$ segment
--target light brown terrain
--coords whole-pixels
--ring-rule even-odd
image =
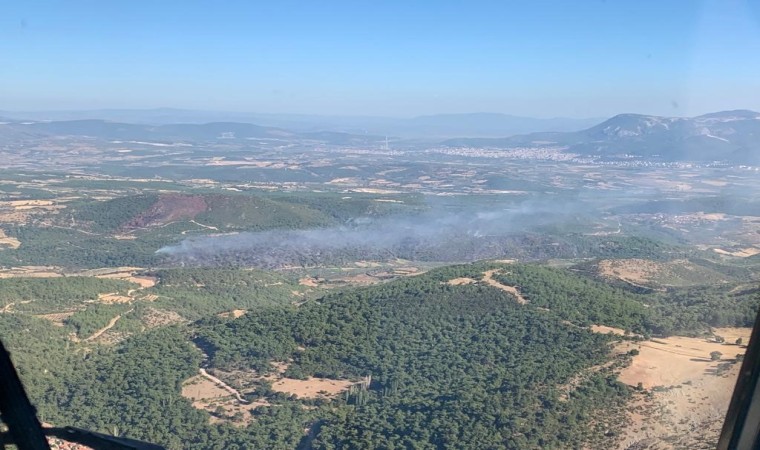
[[[493,275],[500,271],[497,269],[493,269],[485,272],[484,273],[483,281],[487,284],[502,290],[510,294],[515,297],[516,301],[520,304],[527,304],[528,300],[523,297],[520,292],[516,287],[512,286],[508,286],[501,283],[493,279]]]
[[[207,210],[208,206],[203,196],[176,194],[162,194],[152,206],[123,225],[123,230],[133,230],[147,227],[160,226],[182,219],[193,219],[199,214]]]
[[[595,333],[605,334],[609,334],[611,333],[617,335],[622,336],[626,334],[625,330],[618,328],[611,327],[602,325],[592,325],[590,328],[591,331]]]
[[[122,315],[126,315],[133,311],[133,309],[131,309],[123,314],[118,315],[111,319],[107,325],[93,333],[92,335],[81,341],[86,342],[92,341],[97,339],[106,332],[115,326],[117,322],[121,319]]]
[[[234,309],[234,310],[226,312],[220,313],[216,316],[223,318],[232,318],[236,319],[245,315],[247,311],[242,309]]]
[[[753,256],[760,254],[760,249],[753,247],[747,247],[742,249],[734,251],[729,251],[719,248],[714,248],[713,251],[719,254],[737,257],[745,258]]]
[[[17,238],[7,236],[4,230],[0,229],[0,248],[7,248],[16,249],[20,247],[21,243]]]
[[[205,410],[212,413],[211,422],[229,422],[235,425],[245,425],[254,419],[249,412],[259,406],[267,406],[271,404],[264,400],[249,402],[243,397],[246,393],[254,391],[261,382],[271,383],[272,390],[298,396],[300,398],[323,398],[332,397],[350,388],[356,382],[345,380],[335,380],[323,378],[311,378],[304,380],[291,379],[283,376],[290,363],[285,362],[271,362],[273,372],[264,375],[251,371],[231,371],[213,370],[217,376],[209,374],[205,369],[199,369],[199,374],[185,381],[182,387],[182,395],[192,401],[195,408]]]
[[[528,300],[523,297],[519,290],[516,287],[503,284],[492,278],[495,274],[500,272],[500,269],[494,269],[483,272],[483,278],[480,280],[464,277],[456,278],[446,281],[446,284],[457,286],[471,284],[481,282],[506,292],[513,296],[518,303],[523,305],[528,303]]]
[[[64,312],[47,314],[38,315],[34,316],[40,318],[50,321],[53,325],[61,327],[65,326],[64,325],[64,321],[78,311],[74,310],[72,311],[68,311]]]
[[[98,299],[100,303],[107,304],[130,303],[132,301],[132,297],[121,295],[115,292],[113,293],[103,293],[98,295]]]
[[[318,378],[310,377],[304,380],[285,378],[280,379],[272,384],[272,390],[295,395],[300,398],[308,398],[329,397],[334,396],[346,390],[356,382],[345,380],[336,380],[324,378]]]
[[[739,336],[747,343],[751,328],[726,328],[713,330],[715,334],[725,338],[726,343],[720,343],[702,338],[676,337],[622,343],[618,348],[619,353],[637,349],[640,353],[633,357],[631,365],[622,370],[619,376],[620,381],[634,387],[640,383],[645,393],[637,393],[631,402],[628,417],[629,422],[623,431],[619,449],[630,449],[714,448],[718,433],[726,412],[740,366],[735,360],[737,354],[743,354],[746,349],[733,343]],[[717,361],[712,361],[709,354],[714,351],[722,352],[722,358]],[[726,366],[725,372],[721,373],[718,368],[722,364]]]
[[[316,287],[320,286],[318,280],[312,277],[304,277],[300,279],[299,279],[298,283],[302,286],[312,287]]]
[[[461,278],[456,278],[448,280],[446,283],[450,285],[457,286],[461,285],[472,284],[477,282],[477,280],[471,278],[463,277],[459,277]]]
[[[62,277],[63,275],[60,268],[51,266],[22,266],[5,269],[0,269],[0,278],[28,277],[31,278],[45,278]]]
[[[27,222],[30,218],[45,214],[56,213],[67,206],[52,200],[5,200],[0,202],[0,222],[7,223],[22,224]]]
[[[636,286],[646,285],[651,282],[654,277],[666,269],[665,264],[643,259],[621,259],[617,260],[603,260],[599,262],[598,267],[599,274],[604,277],[615,278]]]
[[[187,319],[183,318],[181,315],[174,311],[161,310],[151,307],[147,307],[143,316],[143,321],[146,327],[149,328],[180,323],[186,323]]]
[[[137,267],[119,267],[106,272],[101,271],[95,276],[99,278],[112,279],[117,279],[131,282],[137,284],[142,288],[149,288],[155,286],[157,278],[143,275],[137,275],[136,273],[145,269]]]
[[[191,400],[193,407],[207,411],[212,414],[210,419],[211,423],[229,422],[237,426],[244,426],[254,420],[250,411],[259,406],[266,406],[270,403],[263,401],[259,401],[248,403],[240,403],[235,396],[212,380],[202,375],[197,375],[183,382],[181,395]]]

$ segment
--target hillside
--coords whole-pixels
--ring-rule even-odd
[[[162,187],[136,195],[125,195],[103,200],[81,197],[59,203],[48,200],[38,202],[44,206],[18,210],[30,215],[13,215],[13,223],[3,225],[2,239],[14,245],[0,248],[0,266],[57,266],[69,268],[90,268],[128,266],[149,267],[158,264],[161,258],[156,255],[157,250],[192,236],[249,231],[308,229],[339,225],[360,217],[379,217],[414,211],[420,206],[414,196],[402,196],[408,203],[378,202],[375,196],[358,194],[348,198],[330,193],[303,195],[274,194],[262,195],[210,192],[170,192]],[[87,188],[100,187],[99,183],[86,183]]]
[[[691,118],[677,117],[663,117],[632,114],[617,115],[593,127],[581,131],[560,133],[537,133],[505,138],[485,139],[474,139],[462,138],[445,141],[443,145],[456,146],[495,147],[538,146],[566,146],[568,152],[594,156],[621,157],[627,155],[671,161],[724,161],[740,164],[755,164],[760,162],[760,113],[743,110],[712,113]]]
[[[339,132],[318,132],[300,133],[281,128],[260,126],[255,124],[234,122],[222,122],[152,125],[115,122],[89,118],[87,119],[51,121],[29,121],[9,120],[0,124],[0,141],[12,142],[33,139],[56,137],[70,137],[93,138],[105,140],[145,141],[162,142],[193,142],[259,139],[288,140],[307,140],[338,144],[379,142],[381,137],[365,134],[361,135]]]
[[[333,116],[294,114],[263,114],[216,111],[197,111],[166,108],[147,110],[103,110],[19,112],[0,111],[0,116],[11,117],[19,120],[38,121],[57,121],[95,119],[117,122],[160,125],[181,123],[186,124],[199,124],[217,122],[255,123],[268,127],[284,129],[300,133],[309,133],[327,130],[346,133],[363,134],[367,133],[382,136],[400,136],[412,138],[435,138],[461,136],[477,136],[490,137],[511,134],[545,131],[574,131],[596,124],[595,119],[583,119],[561,118],[542,119],[495,113],[436,114],[406,118],[371,116]]]
[[[533,265],[485,262],[438,268],[422,274],[362,288],[345,287],[329,291],[282,274],[245,269],[166,269],[147,271],[134,268],[89,271],[63,276],[54,273],[4,280],[0,329],[43,420],[153,441],[171,449],[249,446],[260,448],[411,448],[564,448],[570,447],[615,448],[630,429],[630,414],[640,405],[651,409],[668,400],[650,367],[638,354],[665,364],[656,345],[701,347],[705,350],[682,357],[680,370],[699,374],[722,363],[724,371],[737,368],[731,358],[718,363],[700,359],[716,348],[730,356],[739,349],[734,344],[706,343],[704,338],[663,338],[673,332],[710,337],[714,327],[747,326],[757,306],[753,291],[690,288],[664,292],[637,292],[577,270]],[[688,435],[666,428],[661,432],[678,439]],[[641,379],[648,380],[644,393],[632,388]],[[709,444],[713,434],[698,437]]]

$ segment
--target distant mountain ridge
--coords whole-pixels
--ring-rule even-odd
[[[505,147],[551,145],[567,147],[568,152],[609,157],[629,155],[662,159],[672,161],[684,160],[691,161],[725,161],[735,163],[760,164],[760,113],[748,110],[735,110],[712,113],[694,117],[668,117],[633,114],[620,114],[587,129],[575,132],[561,132],[535,133],[495,139],[479,138],[461,138],[444,141],[442,145],[477,147]]]
[[[254,123],[263,126],[287,129],[296,132],[320,132],[328,130],[353,134],[370,134],[408,138],[439,139],[461,136],[480,137],[496,137],[536,132],[557,131],[575,131],[586,128],[598,123],[600,119],[554,118],[543,119],[498,113],[474,113],[426,115],[408,118],[373,116],[341,116],[298,114],[267,114],[236,112],[198,111],[166,108],[141,110],[125,110],[111,109],[80,111],[0,112],[0,117],[8,117],[20,120],[45,121],[64,121],[97,119],[116,122],[157,126],[182,123],[187,124],[201,124],[219,122]]]
[[[567,152],[609,158],[628,158],[632,156],[654,160],[677,161],[718,161],[739,164],[760,164],[760,113],[748,110],[735,110],[712,113],[694,117],[669,117],[635,114],[620,114],[579,131],[544,131],[498,138],[480,137],[462,137],[445,140],[426,140],[442,145],[456,147],[485,147],[502,148],[552,146],[563,147]],[[99,119],[89,119],[58,121],[43,121],[28,119],[2,119],[0,123],[0,142],[10,142],[57,136],[79,136],[110,140],[193,142],[206,142],[227,139],[264,139],[312,141],[335,145],[380,146],[385,142],[385,134],[354,133],[324,127],[309,131],[240,122],[183,123],[157,125],[116,122]],[[465,129],[476,130],[476,134],[485,134],[498,127],[508,136],[510,127],[528,127],[535,120],[545,120],[544,125],[555,119],[531,119],[499,114],[478,113],[426,116],[403,120],[407,131],[401,130],[404,135],[430,135],[443,127],[450,130]],[[5,113],[0,113],[4,117],[11,117]]]
[[[107,140],[164,141],[182,142],[187,141],[215,141],[221,139],[303,139],[343,145],[352,144],[366,144],[380,142],[383,138],[371,135],[357,135],[346,133],[328,131],[319,133],[299,133],[284,129],[244,123],[228,122],[216,122],[200,124],[182,124],[150,125],[115,122],[98,119],[90,119],[59,121],[25,121],[6,119],[0,126],[0,139],[9,140],[16,140],[28,138],[40,138],[54,136],[76,136],[89,137]]]

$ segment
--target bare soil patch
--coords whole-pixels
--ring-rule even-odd
[[[56,313],[37,315],[35,317],[44,319],[49,321],[56,326],[63,327],[65,319],[71,316],[77,312],[76,310],[69,311]]]
[[[54,201],[50,200],[14,200],[12,201],[0,201],[0,206],[24,207],[33,206],[31,207],[45,206],[49,206],[54,205]]]
[[[132,297],[121,295],[117,293],[103,293],[98,295],[99,302],[106,304],[110,304],[129,303],[132,301]]]
[[[653,261],[642,259],[620,259],[618,260],[603,260],[599,262],[598,267],[599,274],[608,278],[615,278],[637,286],[641,286],[650,283],[655,276],[666,269],[665,265]]]
[[[143,321],[148,329],[149,328],[187,322],[187,320],[179,314],[173,311],[162,310],[151,307],[147,308],[143,317]]]
[[[2,211],[0,214],[0,222],[5,223],[20,224],[25,224],[32,215],[29,211],[25,212],[13,211],[12,212]]]
[[[322,378],[316,378],[310,377],[304,380],[285,378],[280,379],[272,384],[272,390],[295,395],[300,398],[309,398],[332,397],[348,389],[354,382],[347,380],[337,380]]]
[[[259,406],[269,406],[267,401],[258,401],[247,404],[242,404],[228,391],[220,387],[213,381],[201,375],[197,375],[183,382],[181,395],[191,400],[193,407],[206,411],[212,414],[210,421],[214,423],[227,422],[237,426],[245,426],[253,420],[251,410]]]
[[[461,277],[459,278],[455,278],[447,281],[446,284],[452,285],[455,286],[463,285],[472,284],[477,282],[477,280],[470,278],[465,277]]]
[[[719,248],[714,248],[713,251],[719,254],[737,257],[745,258],[753,256],[760,254],[760,249],[753,247],[748,247],[739,250],[733,251],[729,251]]]
[[[16,249],[20,247],[21,243],[19,240],[13,237],[10,237],[5,234],[4,230],[0,229],[0,247],[5,247],[13,249]]]
[[[618,352],[626,352],[632,349],[638,350],[639,354],[633,357],[631,365],[622,370],[619,376],[621,382],[634,386],[639,383],[649,393],[637,394],[630,404],[628,416],[629,423],[623,431],[623,438],[618,449],[637,448],[713,448],[733,390],[740,364],[732,364],[737,354],[743,354],[746,349],[737,345],[712,342],[702,338],[670,337],[637,343],[631,342],[620,343]],[[732,343],[738,336],[748,341],[750,328],[726,328],[714,331]],[[716,351],[723,353],[720,360],[711,361],[710,353]],[[722,374],[719,369],[720,364],[726,367]]]
[[[245,315],[247,311],[245,310],[240,309],[236,309],[231,311],[218,314],[218,317],[225,318],[234,318],[236,319]]]
[[[364,268],[371,268],[382,267],[382,264],[378,262],[372,261],[357,261],[353,264],[357,267]]]
[[[518,303],[523,305],[528,303],[528,300],[523,297],[520,292],[516,287],[512,286],[508,286],[501,283],[493,279],[493,275],[499,272],[498,268],[487,271],[483,273],[483,281],[490,286],[495,287],[504,291],[514,296]]]
[[[51,266],[21,266],[0,270],[0,278],[26,277],[35,278],[48,278],[61,277],[63,276],[60,268]]]
[[[316,278],[310,277],[305,277],[300,279],[299,280],[299,285],[310,287],[318,287],[319,285],[318,281]]]
[[[725,327],[723,328],[713,328],[713,333],[717,336],[723,337],[725,339],[725,343],[730,344],[734,343],[738,338],[742,339],[744,344],[747,346],[751,332],[751,328],[735,327]]]
[[[202,196],[176,194],[165,194],[160,196],[152,206],[123,225],[122,230],[130,230],[163,225],[183,219],[193,219],[199,214],[205,211],[208,207],[205,200]]]
[[[590,330],[595,333],[606,334],[611,333],[617,335],[622,336],[626,334],[625,330],[618,328],[611,327],[602,325],[591,325]]]
[[[155,277],[153,277],[142,275],[136,275],[136,272],[144,269],[138,268],[125,268],[125,270],[119,270],[112,272],[96,275],[97,278],[114,279],[128,281],[137,284],[142,288],[149,288],[155,286],[158,281]]]
[[[119,235],[114,235],[113,238],[119,240],[136,240],[137,238],[137,236],[126,234],[117,234]]]
[[[124,332],[114,331],[113,329],[109,329],[102,334],[98,337],[97,342],[102,345],[114,345],[128,338],[130,334]]]

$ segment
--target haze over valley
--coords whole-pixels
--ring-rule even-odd
[[[429,118],[407,135],[357,133],[351,126],[313,129],[243,122],[161,123],[151,114],[130,123],[70,113],[76,120],[41,120],[46,114],[6,116],[0,126],[0,286],[0,328],[42,419],[53,424],[69,424],[155,442],[174,448],[249,445],[283,448],[386,447],[416,444],[473,448],[466,442],[506,448],[585,446],[592,448],[708,448],[715,442],[758,303],[757,286],[760,257],[760,211],[756,139],[760,113],[728,110],[689,119],[621,114],[593,125],[575,122],[576,131],[544,131],[545,122],[524,123],[519,135],[505,126],[503,136],[486,121],[461,138],[442,131],[450,118]],[[118,382],[123,376],[147,388],[138,395]],[[173,404],[168,415],[150,412],[159,404]],[[355,430],[375,436],[360,445]],[[498,403],[492,411],[472,394]],[[433,422],[440,410],[452,416]],[[561,357],[565,365],[544,364]]]
[[[727,413],[739,375],[753,373],[755,343],[750,341],[760,308],[760,57],[760,3],[743,0],[475,2],[179,2],[56,2],[5,1],[0,26],[0,341],[19,377],[4,362],[0,381],[15,384],[12,412],[0,400],[0,441],[11,446],[75,450],[118,446],[175,450],[400,450],[603,450],[707,450],[728,439]]]

